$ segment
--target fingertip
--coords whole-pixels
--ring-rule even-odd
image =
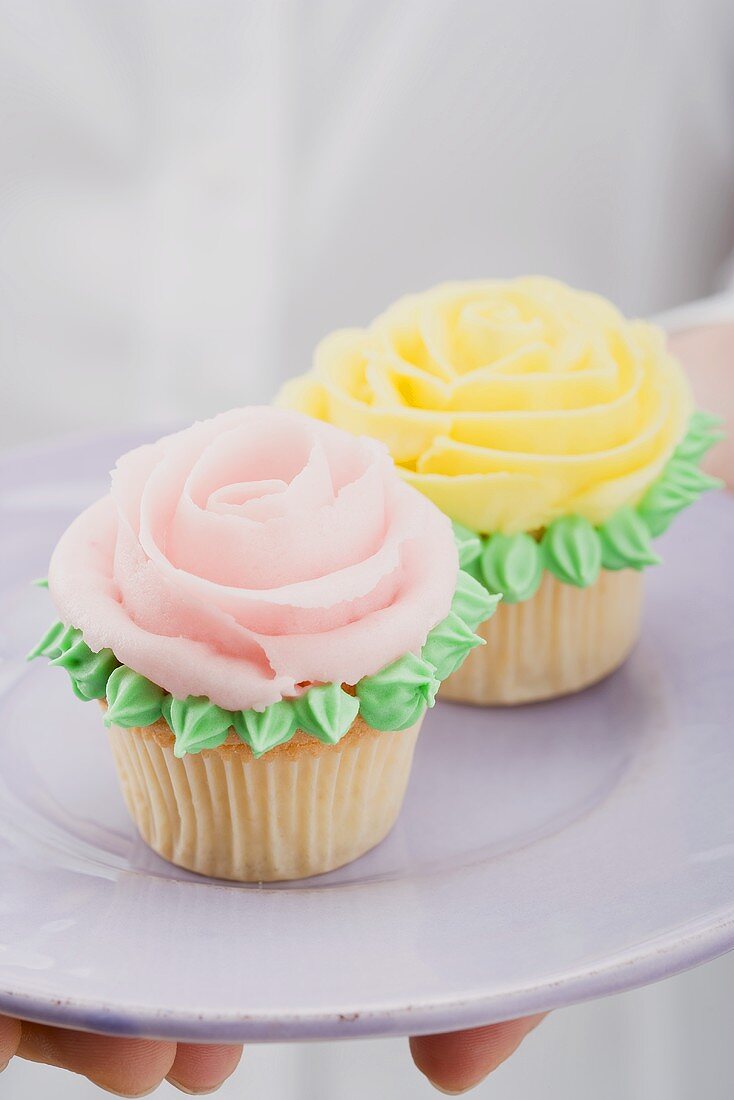
[[[454,1033],[415,1037],[410,1039],[410,1049],[415,1065],[438,1091],[448,1095],[460,1095],[479,1084],[515,1051],[524,1038],[542,1021],[545,1013]]]
[[[182,1092],[193,1095],[203,1095],[216,1091],[232,1074],[238,1066],[242,1053],[242,1046],[238,1044],[215,1045],[195,1044],[179,1044],[173,1064],[166,1078],[169,1083]]]
[[[150,1094],[162,1083],[175,1059],[176,1044],[168,1041],[133,1039],[113,1040],[114,1045],[107,1051],[101,1050],[99,1057],[92,1060],[88,1070],[80,1070],[99,1086],[118,1095],[140,1097]]]

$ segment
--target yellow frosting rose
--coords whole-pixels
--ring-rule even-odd
[[[680,366],[667,352],[662,331],[644,322],[627,320],[606,300],[545,278],[446,284],[399,300],[364,330],[343,330],[330,335],[318,346],[312,372],[285,385],[277,401],[354,432],[384,440],[405,478],[457,521],[481,533],[535,531],[561,515],[578,514],[598,525],[623,506],[635,504],[659,474],[685,432],[692,409],[690,393]]]

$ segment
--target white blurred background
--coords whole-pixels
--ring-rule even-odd
[[[730,286],[734,245],[734,4],[727,0],[310,0],[0,0],[0,439],[3,444],[130,423],[168,423],[270,398],[281,380],[307,367],[314,342],[332,327],[366,322],[395,296],[449,278],[544,272],[608,295],[633,315],[659,312]],[[476,1095],[508,1100],[543,1097],[649,1100],[723,1099],[732,1093],[727,1021],[734,1005],[734,962],[729,958],[648,990],[556,1015]],[[431,1095],[400,1041],[253,1050],[222,1094],[360,1100]],[[84,1098],[99,1090],[55,1071],[16,1062],[0,1081],[2,1098]]]

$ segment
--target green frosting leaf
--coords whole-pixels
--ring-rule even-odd
[[[461,575],[467,575],[475,580],[486,590],[486,584],[481,566],[481,556],[462,568]],[[491,595],[500,595],[497,593],[488,593]],[[484,546],[484,542],[481,544]]]
[[[599,535],[589,521],[580,516],[564,516],[552,522],[546,530],[541,541],[543,560],[547,569],[562,582],[579,587],[585,587],[594,583],[600,571],[602,551]]]
[[[710,413],[704,410],[695,410],[691,416],[689,424],[689,433],[704,430],[720,430],[723,422],[722,418],[716,414]]]
[[[361,714],[365,721],[375,729],[385,731],[397,731],[407,728],[417,722],[428,706],[433,706],[440,681],[436,678],[434,665],[412,654],[407,654],[374,675],[364,678],[355,686]]]
[[[272,748],[291,739],[297,727],[293,705],[291,701],[282,700],[269,706],[262,712],[251,710],[238,711],[232,714],[233,725],[238,735],[251,749],[254,756],[258,758]]]
[[[634,509],[622,508],[597,530],[601,544],[602,568],[609,570],[618,570],[629,568],[640,570],[647,566],[659,563],[661,559],[655,554],[652,548],[650,535],[647,525]]]
[[[435,667],[435,675],[440,681],[445,679],[463,663],[471,649],[486,643],[471,630],[460,616],[452,611],[445,619],[430,631],[421,652],[421,658]]]
[[[113,670],[117,667],[118,663],[111,650],[105,649],[95,654],[83,640],[81,633],[77,631],[77,637],[55,657],[51,661],[51,665],[65,668],[71,677],[77,697],[87,700],[104,698],[107,682]]]
[[[314,686],[293,702],[297,726],[326,744],[334,744],[342,738],[350,728],[359,710],[359,700],[343,690],[338,683]]]
[[[175,736],[174,755],[180,759],[187,753],[195,753],[205,749],[216,748],[224,742],[233,723],[233,715],[213,704],[206,698],[189,696],[186,700],[173,699],[163,708],[169,725]]]
[[[110,674],[106,687],[106,695],[108,706],[104,721],[107,726],[113,724],[126,728],[147,726],[152,724],[162,716],[162,703],[166,693],[158,686],[126,666],[120,665]]]
[[[86,701],[104,696],[104,685],[110,668],[115,666],[109,661],[110,651],[105,650],[99,655],[93,653],[84,643],[81,632],[76,628],[56,622],[48,630],[38,644],[28,655],[29,660],[41,655],[50,658],[51,664],[63,667],[69,672],[73,692],[79,699]]]
[[[674,458],[684,459],[690,462],[699,462],[712,446],[724,437],[725,433],[721,427],[721,418],[702,411],[696,411],[691,418],[688,431],[686,435],[674,452]]]
[[[59,639],[57,655],[51,659],[51,665],[65,668],[70,673],[81,667],[93,655],[91,649],[86,645],[80,631],[70,627]]]
[[[678,513],[695,501],[703,492],[720,487],[722,483],[701,471],[696,464],[703,456],[724,434],[719,428],[719,418],[697,410],[692,416],[688,432],[665,467],[661,476],[649,489],[636,507],[653,537],[663,534]]]
[[[489,593],[482,582],[463,570],[459,574],[451,609],[465,624],[472,631],[492,616],[502,595]]]
[[[45,656],[52,659],[58,657],[74,643],[82,634],[75,627],[68,627],[58,620],[47,631],[38,643],[28,654],[26,659],[31,660],[39,656]]]
[[[75,680],[73,676],[70,676],[70,682],[73,692],[78,699],[85,702],[91,701],[95,698],[101,698],[101,696],[95,696],[86,694],[81,685]]]
[[[453,521],[452,526],[459,556],[459,561],[462,568],[469,565],[478,559],[482,551],[482,542],[480,536],[457,522]]]
[[[637,506],[637,511],[646,524],[651,534],[656,537],[665,532],[676,515],[696,499],[698,494],[690,492],[679,485],[674,479],[663,476],[648,491]]]
[[[481,571],[486,585],[490,592],[500,594],[507,603],[516,603],[530,598],[537,590],[541,582],[543,569],[543,562],[537,541],[530,534],[522,533],[507,535],[496,533],[487,540],[481,559]]]
[[[675,484],[684,492],[690,493],[694,499],[709,490],[721,487],[723,483],[718,479],[710,476],[700,469],[694,462],[681,458],[673,458],[666,466],[665,476],[671,483]]]
[[[48,589],[49,585],[48,579],[44,577],[34,579],[31,583],[36,587],[44,589]]]

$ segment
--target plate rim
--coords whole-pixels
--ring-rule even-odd
[[[650,941],[648,950],[618,954],[606,964],[514,990],[419,1004],[407,1003],[391,1008],[365,1010],[346,1005],[327,1013],[306,1011],[296,1014],[195,1013],[109,1004],[99,999],[67,998],[18,993],[0,988],[0,1011],[39,1023],[119,1036],[154,1038],[186,1042],[270,1042],[343,1039],[430,1034],[477,1027],[599,999],[660,981],[719,957],[734,949],[734,905],[715,923],[681,937],[672,932]]]

